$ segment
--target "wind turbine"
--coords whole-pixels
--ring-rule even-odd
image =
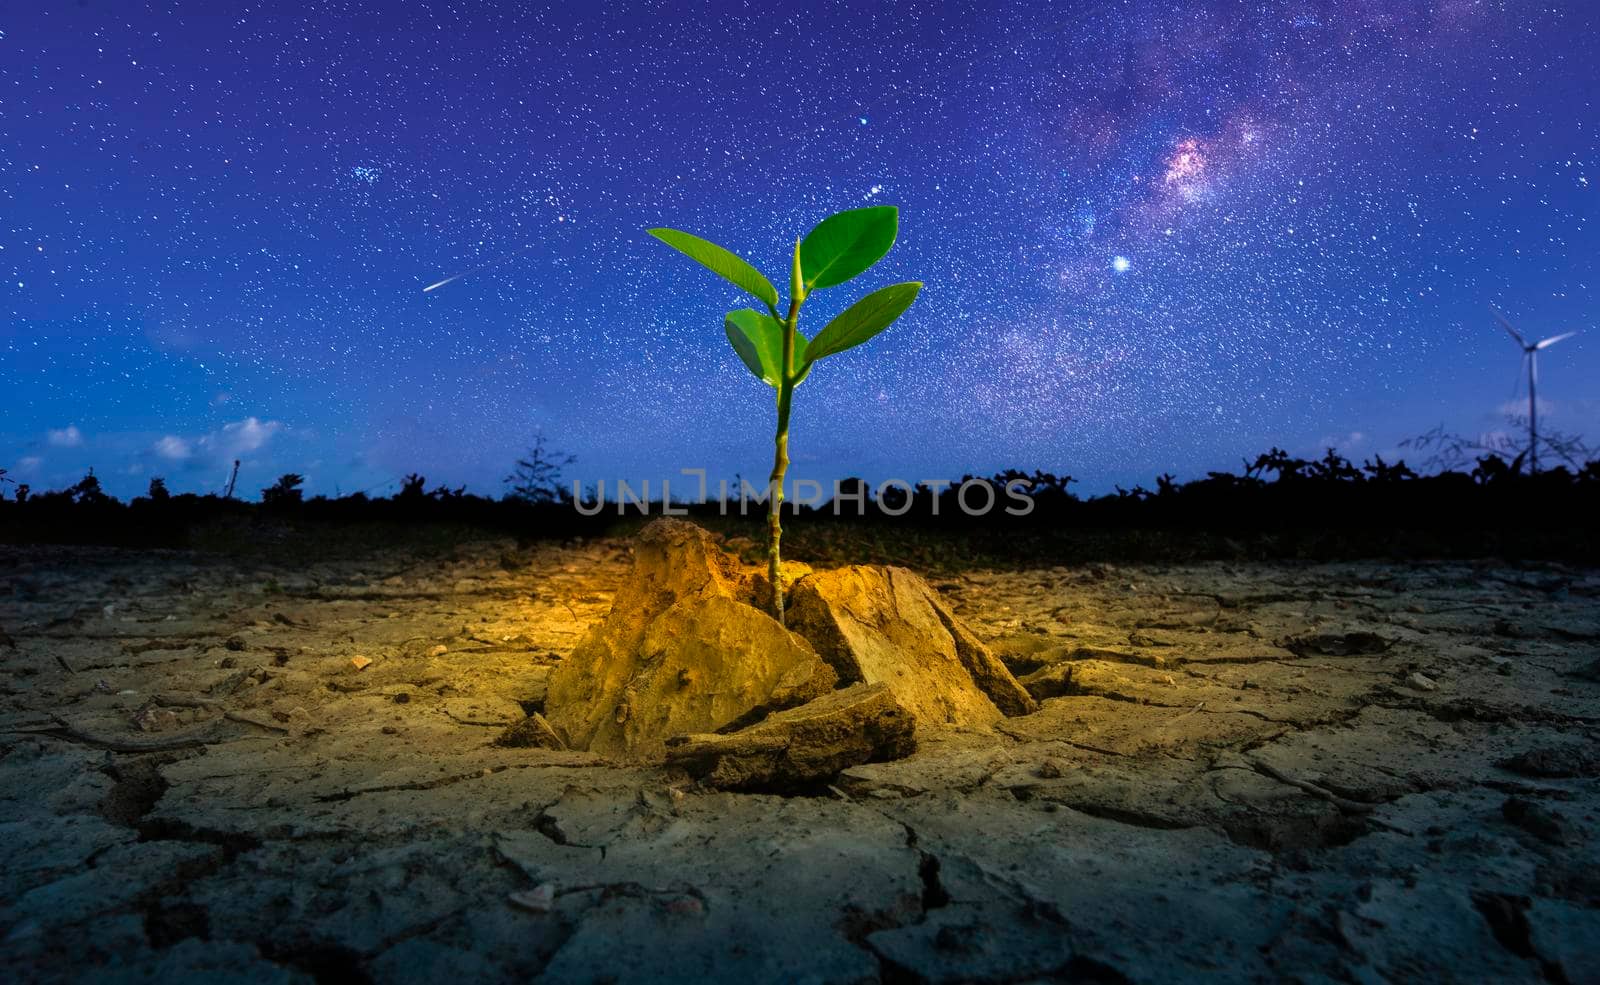
[[[1538,471],[1536,389],[1537,385],[1537,353],[1577,334],[1573,331],[1550,337],[1535,343],[1528,343],[1500,311],[1491,304],[1490,309],[1496,319],[1522,349],[1528,370],[1529,402],[1529,445],[1530,475]]]

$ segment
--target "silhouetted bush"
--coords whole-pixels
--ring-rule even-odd
[[[513,473],[503,480],[508,487],[507,497],[531,503],[560,503],[569,498],[560,483],[562,470],[578,461],[575,456],[547,448],[545,436],[537,435],[533,446],[524,458],[517,460]]]
[[[1540,557],[1600,561],[1600,461],[1530,474],[1495,454],[1482,455],[1469,470],[1420,475],[1402,463],[1373,458],[1358,466],[1331,451],[1319,459],[1302,459],[1275,448],[1243,463],[1238,473],[1215,472],[1186,484],[1161,474],[1150,489],[1140,486],[1086,499],[1072,493],[1073,477],[1018,470],[914,487],[887,486],[880,495],[860,479],[844,480],[841,491],[860,500],[792,512],[797,558],[879,560],[936,565],[958,561],[1019,564],[1106,558]],[[661,505],[619,507],[611,497],[597,515],[585,516],[567,498],[508,496],[497,500],[441,486],[428,493],[423,475],[407,475],[394,497],[373,499],[364,494],[301,501],[301,477],[290,473],[263,492],[263,504],[192,494],[159,496],[154,481],[149,494],[126,505],[105,494],[92,473],[68,489],[28,496],[22,486],[11,501],[0,497],[0,543],[101,543],[134,546],[222,545],[221,549],[246,549],[258,539],[259,522],[306,531],[314,547],[339,539],[375,547],[428,530],[506,534],[528,539],[586,537],[629,532]],[[766,508],[753,504],[742,517],[735,499],[725,513],[716,502],[686,506],[692,519],[759,540]],[[988,485],[998,505],[982,516],[961,510],[961,484]],[[1026,482],[1034,508],[1025,517],[1005,513],[1007,483]],[[982,505],[987,494],[969,489],[968,502]]]
[[[282,508],[301,503],[303,499],[303,491],[299,488],[304,482],[303,476],[293,473],[281,475],[275,485],[262,489],[262,505],[269,508]]]

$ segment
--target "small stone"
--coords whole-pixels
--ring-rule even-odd
[[[1406,679],[1406,684],[1416,690],[1427,691],[1432,691],[1436,690],[1438,686],[1435,681],[1418,672],[1413,672]]]
[[[448,646],[440,644],[431,648],[428,655],[436,657],[443,655],[448,652]]]
[[[134,723],[140,730],[148,732],[161,732],[168,731],[178,728],[180,723],[176,713],[171,710],[150,704],[146,704],[134,715]]]
[[[1580,746],[1561,746],[1531,749],[1500,761],[1496,766],[1526,776],[1541,778],[1587,778],[1600,776],[1600,755]]]
[[[1328,656],[1339,657],[1383,654],[1393,646],[1395,640],[1367,631],[1350,631],[1346,632],[1318,632],[1301,635],[1284,640],[1281,645],[1299,657]]]
[[[353,657],[350,662],[356,671],[360,671],[371,665],[374,661],[364,656],[358,655]]]
[[[513,748],[542,748],[560,750],[567,749],[566,745],[542,714],[535,712],[525,719],[506,728],[493,742],[497,746]]]
[[[904,757],[915,749],[914,720],[885,683],[855,685],[832,692],[802,706],[775,713],[759,723],[733,733],[686,735],[667,740],[667,761],[681,766],[710,787],[739,790],[796,790],[824,783],[849,766]]]
[[[1045,759],[1035,772],[1038,777],[1044,779],[1058,779],[1066,774],[1066,763],[1054,757]]]
[[[1562,817],[1531,801],[1513,796],[1502,803],[1502,816],[1508,822],[1539,839],[1553,845],[1566,845],[1570,839],[1569,826]]]
[[[704,906],[698,898],[691,896],[682,896],[674,899],[667,903],[665,908],[669,913],[680,916],[697,917],[704,915]]]
[[[235,652],[243,652],[246,648],[246,644],[239,636],[231,636],[224,642],[224,646],[227,650]]]
[[[531,890],[515,892],[508,895],[508,901],[515,906],[536,913],[549,913],[554,907],[556,888],[553,883],[543,883]]]

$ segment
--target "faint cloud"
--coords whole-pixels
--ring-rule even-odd
[[[20,474],[35,474],[43,463],[43,459],[38,456],[29,456],[21,459],[17,462],[17,472]]]
[[[204,450],[222,457],[239,457],[260,450],[275,435],[282,430],[283,425],[276,421],[262,421],[252,416],[240,421],[228,424],[218,431],[213,432],[199,439],[198,446]]]
[[[180,462],[188,459],[193,455],[193,450],[189,442],[175,435],[167,435],[158,440],[153,447],[155,454],[169,461]]]
[[[176,463],[192,462],[197,465],[243,458],[259,451],[285,428],[277,421],[249,417],[242,420],[229,423],[216,430],[193,438],[172,434],[161,437],[152,447],[153,454],[164,460]]]
[[[63,429],[52,429],[47,431],[47,441],[49,445],[62,448],[75,448],[83,445],[83,435],[76,425],[70,425]]]

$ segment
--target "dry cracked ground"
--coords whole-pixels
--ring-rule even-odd
[[[982,732],[922,728],[913,758],[852,768],[815,797],[714,793],[666,769],[613,764],[584,753],[495,747],[494,736],[540,703],[548,671],[605,610],[629,563],[623,541],[532,548],[481,542],[429,561],[402,552],[292,568],[192,555],[37,549],[0,554],[0,799],[0,966],[11,981],[806,981],[811,982],[1600,981],[1600,573],[1551,565],[1421,564],[1100,566],[966,574],[936,582],[958,612],[1044,699],[1041,711]]]

